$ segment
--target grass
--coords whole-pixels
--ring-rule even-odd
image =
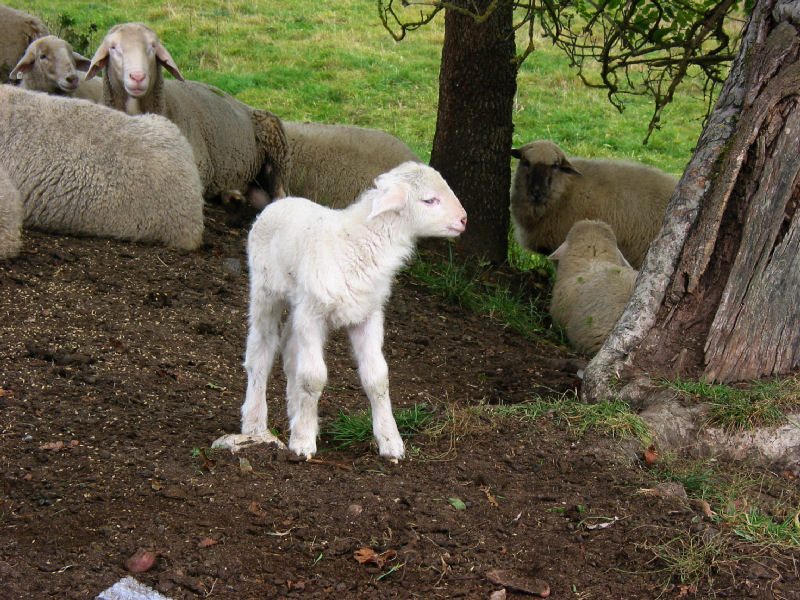
[[[722,384],[709,384],[704,382],[666,381],[664,385],[682,394],[685,398],[707,403],[709,407],[706,424],[721,427],[729,431],[736,431],[783,424],[787,421],[786,412],[800,409],[800,380],[790,378],[755,382],[734,386]]]
[[[369,442],[373,438],[371,414],[367,409],[353,413],[340,411],[335,419],[321,434],[326,437],[330,437],[337,447],[342,448],[355,444]],[[393,412],[401,437],[407,437],[422,432],[433,422],[433,412],[424,402],[409,408],[400,409]]]

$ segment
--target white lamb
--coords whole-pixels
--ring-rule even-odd
[[[250,322],[245,362],[249,382],[242,410],[242,433],[225,435],[214,442],[214,446],[235,449],[253,443],[273,443],[283,446],[267,429],[266,383],[280,345],[287,379],[287,407],[290,431],[289,449],[301,456],[311,457],[316,451],[318,428],[317,403],[328,376],[322,352],[329,329],[346,327],[359,368],[360,380],[371,403],[373,429],[380,455],[396,461],[404,456],[404,446],[392,414],[388,385],[388,368],[382,352],[383,330],[383,307],[389,295],[393,276],[413,252],[416,239],[423,236],[456,237],[465,230],[467,214],[443,178],[432,167],[408,161],[382,175],[349,207],[338,211],[302,198],[291,197],[271,203],[260,213],[248,237],[248,252],[250,272]],[[290,312],[281,336],[279,329],[285,307]]]
[[[18,254],[22,246],[21,233],[23,218],[23,208],[21,195],[5,170],[0,166],[0,259],[11,258]]]
[[[637,273],[630,265],[617,246],[616,239],[609,225],[601,221],[580,220],[571,227],[564,242],[549,257],[557,262],[556,277],[551,301],[550,310],[554,322],[563,328],[570,343],[578,352],[592,355],[598,351],[622,313],[633,291]]]

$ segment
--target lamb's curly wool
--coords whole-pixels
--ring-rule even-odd
[[[18,190],[0,164],[0,260],[18,255],[22,245],[21,232],[23,216],[22,200]]]
[[[249,380],[242,410],[242,433],[222,437],[213,445],[233,449],[250,442],[278,442],[267,427],[266,385],[279,344],[287,377],[287,409],[291,429],[289,449],[299,455],[308,456],[315,454],[318,429],[317,403],[328,376],[324,359],[324,345],[328,329],[346,327],[358,364],[361,381],[372,406],[373,431],[381,455],[395,460],[404,457],[404,447],[391,411],[387,365],[382,353],[384,304],[388,299],[394,275],[412,253],[416,238],[427,236],[456,237],[466,227],[466,213],[447,183],[434,169],[419,163],[407,162],[378,177],[371,188],[347,209],[335,210],[302,198],[290,197],[270,203],[259,215],[248,237],[250,284],[250,322],[245,362]],[[279,332],[283,312],[288,306],[289,312],[282,336]]]
[[[111,28],[96,51],[86,77],[89,81],[100,69],[104,69],[104,104],[130,114],[151,113],[162,115],[177,124],[192,146],[206,197],[210,199],[237,190],[245,190],[252,185],[259,188],[257,196],[265,194],[271,199],[283,197],[289,157],[288,145],[279,119],[266,110],[252,108],[219,89],[199,82],[185,81],[171,56],[152,29],[140,23],[124,23]],[[180,81],[164,80],[162,67],[166,68]],[[112,44],[117,50],[113,56],[110,51]]]
[[[517,240],[524,247],[534,251],[551,252],[563,242],[572,225],[582,219],[599,219],[609,224],[616,235],[620,250],[634,267],[640,267],[650,243],[659,232],[668,202],[677,183],[676,177],[644,164],[623,161],[576,158],[568,158],[556,144],[548,140],[538,140],[511,151],[512,156],[519,159],[512,186],[510,210]]]
[[[305,197],[332,208],[342,208],[352,204],[364,190],[370,187],[377,176],[406,161],[422,162],[418,156],[401,140],[383,131],[346,125],[283,121],[291,152],[291,168],[288,181],[289,194]]]
[[[9,73],[21,58],[32,41],[49,33],[48,29],[40,19],[25,12],[2,5],[0,5],[0,83],[5,83],[9,81]]]
[[[550,310],[554,322],[563,328],[570,343],[577,351],[591,355],[598,351],[622,313],[632,293],[637,273],[628,263],[618,248],[613,231],[605,222],[592,220],[580,220],[572,226],[563,243],[549,258],[557,261],[556,278],[551,301]]]
[[[26,226],[59,233],[79,234],[145,241],[156,241],[186,249],[196,248],[202,242],[203,222],[202,190],[190,147],[175,125],[156,115],[133,117],[93,103],[23,90],[10,86],[0,86],[0,160],[23,199]]]

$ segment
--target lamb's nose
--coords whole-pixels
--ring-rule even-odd
[[[129,76],[133,81],[137,83],[141,83],[145,80],[146,76],[146,74],[142,71],[136,71],[130,73]]]

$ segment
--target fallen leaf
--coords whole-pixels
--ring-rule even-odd
[[[207,537],[206,537],[198,543],[198,548],[205,548],[218,544],[219,542],[211,538]]]
[[[42,450],[46,450],[56,452],[60,451],[64,448],[64,444],[61,440],[56,442],[53,442],[44,444],[39,448]]]
[[[448,502],[457,510],[466,510],[466,505],[461,499],[456,497],[448,498]]]
[[[487,579],[494,584],[517,591],[544,598],[550,597],[550,589],[549,585],[544,580],[513,576],[505,571],[497,569],[486,573]]]
[[[694,595],[697,591],[697,587],[694,585],[679,585],[680,592],[677,598],[685,597],[690,594]]]
[[[14,394],[13,390],[11,390],[0,388],[0,397],[12,397],[15,395]]]
[[[657,461],[659,459],[659,455],[654,445],[650,445],[644,452],[644,458],[646,462],[649,466],[653,466]]]
[[[364,547],[354,551],[354,558],[361,564],[366,564],[371,563],[375,564],[382,569],[386,562],[392,559],[396,556],[396,552],[393,550],[387,550],[379,554],[370,548]]]
[[[706,501],[701,499],[697,499],[693,501],[693,502],[696,507],[702,512],[705,517],[710,518],[714,517],[716,514],[711,508],[709,503]]]
[[[128,571],[132,573],[143,573],[149,570],[155,563],[157,557],[157,553],[153,551],[142,549],[140,549],[125,561],[125,566]]]
[[[490,489],[492,489],[488,486],[487,486],[479,488],[486,494],[486,495],[489,502],[495,506],[499,506],[499,505],[495,497],[490,493]]]

